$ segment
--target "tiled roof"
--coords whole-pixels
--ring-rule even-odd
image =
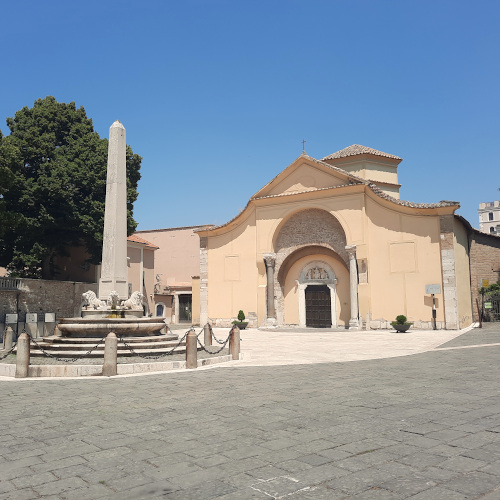
[[[142,238],[136,234],[133,234],[127,238],[127,242],[128,241],[145,245],[146,247],[154,249],[158,249],[159,247],[153,244]]]
[[[437,203],[419,203],[406,201],[395,198],[385,193],[376,185],[372,183],[368,183],[368,185],[372,191],[380,197],[402,206],[417,208],[435,208],[455,206],[460,207],[460,203],[456,201],[451,201],[443,200]]]
[[[419,203],[401,200],[387,194],[383,191],[373,182],[363,179],[340,168],[316,159],[305,154],[302,154],[301,157],[306,156],[309,160],[325,166],[332,170],[340,172],[347,176],[349,180],[348,184],[337,185],[323,188],[309,189],[302,191],[297,191],[257,197],[252,197],[241,212],[224,224],[207,227],[207,231],[221,228],[227,226],[241,215],[249,206],[252,201],[269,198],[275,198],[296,195],[305,192],[312,192],[330,190],[356,185],[363,184],[367,185],[376,195],[395,204],[406,207],[430,209],[444,207],[448,207],[455,206],[460,207],[460,203],[456,201],[451,201],[443,200],[437,203]],[[392,155],[386,155],[385,153],[377,152],[380,155],[385,155],[392,158],[401,159]],[[370,151],[376,151],[369,148],[364,148],[363,146],[353,145]]]
[[[400,157],[379,151],[371,148],[356,144],[352,145],[323,158],[322,160],[326,160],[342,158],[358,155],[365,154],[380,156],[393,159],[402,160]]]

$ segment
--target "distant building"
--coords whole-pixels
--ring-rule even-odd
[[[485,233],[500,235],[500,201],[494,201],[490,202],[480,203],[478,212],[479,216],[480,231]]]
[[[199,238],[195,231],[206,229],[206,225],[137,231],[133,236],[146,239],[158,248],[155,254],[155,281],[153,294],[150,298],[154,303],[154,308],[150,311],[156,316],[165,317],[168,323],[199,323],[199,293],[200,257]]]

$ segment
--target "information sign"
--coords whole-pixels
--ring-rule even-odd
[[[35,323],[35,324],[37,323],[38,315],[37,313],[27,313],[26,316],[26,323],[32,324]]]
[[[492,309],[492,303],[490,302],[485,302],[484,304],[484,308],[487,309]]]
[[[18,314],[6,314],[5,324],[16,324],[18,321]]]
[[[55,313],[45,313],[44,323],[53,323],[56,321],[55,317]]]
[[[437,284],[428,284],[430,285],[425,285],[426,294],[441,294],[441,285]]]

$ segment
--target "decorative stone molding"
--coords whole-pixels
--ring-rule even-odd
[[[203,325],[208,322],[208,274],[208,237],[200,237],[200,324]]]
[[[270,267],[274,268],[276,263],[276,254],[274,253],[267,253],[263,255],[263,258],[266,265],[266,269],[268,267]]]
[[[457,283],[455,265],[455,256],[453,230],[454,216],[452,215],[440,216],[440,239],[441,259],[443,283],[443,298],[446,329],[459,329]]]
[[[299,327],[306,327],[306,307],[305,292],[308,285],[326,285],[330,289],[331,311],[331,322],[333,328],[337,327],[336,294],[336,286],[337,280],[333,270],[327,263],[320,261],[313,261],[306,265],[301,272],[297,283],[298,289],[299,311]]]

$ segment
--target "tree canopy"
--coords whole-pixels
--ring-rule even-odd
[[[49,96],[35,101],[33,108],[25,107],[6,120],[11,134],[4,136],[0,133],[0,266],[7,267],[11,275],[25,277],[40,277],[51,280],[58,275],[54,267],[53,258],[58,255],[64,255],[71,246],[84,245],[89,255],[89,263],[98,264],[101,258],[105,195],[108,140],[100,138],[83,107],[77,109],[74,103],[58,103],[54,97]],[[140,176],[141,158],[127,145],[127,190],[128,234],[132,233],[137,225],[133,218],[133,204],[138,197],[137,186]]]

